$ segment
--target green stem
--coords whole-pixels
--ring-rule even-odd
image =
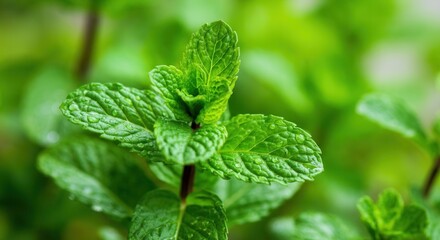
[[[423,196],[427,199],[429,195],[435,182],[435,180],[437,176],[440,169],[440,155],[435,161],[434,166],[433,166],[429,175],[425,182],[423,189]]]
[[[82,49],[78,60],[76,69],[75,74],[77,78],[81,81],[85,80],[91,66],[91,62],[94,46],[96,39],[99,23],[99,17],[97,9],[96,4],[90,3],[92,4],[89,11],[87,15],[83,36]]]

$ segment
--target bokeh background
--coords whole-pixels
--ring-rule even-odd
[[[177,64],[191,33],[207,22],[222,19],[238,33],[242,57],[242,63],[236,88],[230,102],[231,113],[262,113],[282,116],[310,132],[322,149],[325,172],[317,176],[314,182],[305,183],[295,196],[261,222],[237,226],[229,230],[231,239],[271,239],[271,223],[279,217],[294,216],[310,210],[336,215],[362,231],[355,203],[363,195],[375,196],[385,188],[394,187],[407,199],[412,189],[420,189],[433,160],[415,144],[390,131],[385,130],[355,113],[356,104],[365,93],[382,92],[402,99],[418,114],[425,129],[429,130],[440,109],[440,1],[436,0],[234,0],[108,0],[96,1],[96,15],[99,20],[89,71],[84,77],[79,77],[77,70],[83,48],[84,25],[92,7],[88,1],[74,0],[0,0],[0,239],[121,239],[126,233],[122,223],[90,210],[90,208],[70,199],[67,193],[57,188],[53,182],[36,169],[36,159],[40,152],[75,130],[59,114],[58,107],[69,91],[89,81],[120,82],[129,86],[144,88],[149,85],[148,73],[154,66],[162,64]],[[433,196],[439,195],[440,186],[437,182]]]

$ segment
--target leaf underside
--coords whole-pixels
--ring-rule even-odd
[[[59,187],[68,191],[72,197],[86,204],[91,205],[93,210],[102,211],[108,214],[119,217],[129,217],[132,213],[132,208],[145,192],[154,188],[154,186],[145,176],[140,170],[133,157],[112,144],[107,143],[101,140],[85,137],[79,137],[58,143],[51,148],[39,156],[38,165],[42,172],[52,177]]]
[[[247,182],[268,183],[274,182],[285,183],[308,180],[312,180],[315,175],[323,171],[322,161],[320,156],[321,152],[319,148],[308,133],[280,117],[259,115],[239,115],[225,123],[229,136],[222,148],[211,158],[201,164],[202,167],[223,178],[228,178],[233,177]]]

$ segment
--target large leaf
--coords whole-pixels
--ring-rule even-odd
[[[68,139],[55,145],[39,156],[38,165],[41,171],[50,176],[54,179],[58,186],[66,190],[75,198],[84,203],[92,206],[95,211],[102,211],[108,214],[120,217],[129,217],[132,213],[132,208],[145,192],[152,189],[153,185],[140,170],[132,155],[124,152],[119,148],[113,145],[103,141],[86,137],[81,137],[73,139]]]
[[[287,121],[280,117],[259,115],[239,115],[225,123],[229,135],[227,140],[221,149],[211,158],[207,161],[202,163],[203,167],[223,178],[227,178],[234,177],[241,180],[250,182],[265,183],[277,182],[284,183],[294,182],[308,180],[312,180],[314,176],[323,171],[323,167],[320,155],[321,151],[309,134],[297,126],[293,123]]]
[[[58,108],[58,107],[68,93],[74,89],[75,84],[69,73],[65,70],[52,67],[45,69],[34,78],[30,83],[24,96],[22,104],[21,120],[22,120],[24,128],[31,139],[40,144],[45,145],[49,145],[58,141],[63,133],[67,133],[69,130],[69,122],[63,117]]]
[[[413,205],[404,206],[402,198],[395,190],[390,189],[384,191],[379,197],[376,205],[371,198],[367,196],[360,199],[357,206],[362,219],[370,233],[371,237],[375,239],[426,239],[425,230],[428,225],[427,215],[425,210],[419,206]]]
[[[206,160],[212,156],[225,142],[227,135],[225,127],[221,125],[210,124],[208,125],[204,125],[196,129],[192,129],[190,125],[184,122],[164,120],[158,120],[155,125],[155,129],[154,131],[158,147],[168,161],[177,163],[183,165],[192,164]]]
[[[327,240],[344,240],[361,239],[360,237],[356,237],[356,234],[342,221],[337,217],[320,213],[302,213],[297,219],[285,218],[276,220],[272,225],[272,229],[278,239],[282,240],[286,239],[309,240],[316,240],[320,239]]]
[[[117,83],[104,84],[96,83],[92,83],[83,86],[70,94],[61,106],[61,110],[66,117],[72,122],[81,126],[86,129],[100,134],[101,137],[119,142],[121,146],[128,148],[151,160],[161,160],[160,155],[155,142],[153,132],[153,126],[155,122],[159,117],[174,118],[173,114],[166,106],[160,98],[156,96],[150,91],[139,90],[134,88],[129,88]]]
[[[364,97],[359,103],[357,107],[357,113],[358,113],[364,116],[386,128],[401,134],[406,137],[414,140],[427,150],[432,151],[430,144],[425,133],[422,128],[420,123],[415,113],[406,106],[402,101],[383,94],[371,94]]]
[[[228,226],[257,221],[270,214],[270,212],[281,205],[286,200],[292,197],[294,193],[298,190],[302,183],[293,183],[286,185],[273,184],[271,185],[246,183],[238,180],[230,179],[232,180],[219,180],[212,190],[222,199],[228,220]]]
[[[152,89],[163,98],[168,107],[171,109],[176,116],[176,119],[184,121],[191,121],[190,117],[186,111],[186,107],[184,103],[178,94],[179,88],[183,77],[183,73],[180,70],[173,66],[167,66],[164,65],[155,67],[149,74],[152,85]]]
[[[190,108],[193,115],[197,115],[197,123],[215,123],[226,109],[228,100],[231,95],[237,79],[237,75],[240,63],[239,58],[239,49],[237,45],[237,35],[227,24],[221,21],[218,21],[201,26],[203,27],[193,35],[185,51],[181,66],[184,76],[181,89],[181,96]]]
[[[192,240],[203,239],[227,239],[227,234],[226,217],[220,199],[214,195],[206,192],[190,194],[185,203],[182,203],[178,196],[170,192],[163,190],[155,190],[147,194],[142,202],[137,206],[134,214],[129,232],[129,239],[135,240],[152,239],[194,239]]]

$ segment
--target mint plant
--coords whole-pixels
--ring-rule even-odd
[[[236,224],[258,220],[294,193],[299,186],[297,182],[311,180],[323,170],[320,150],[309,134],[293,123],[276,116],[255,114],[244,114],[228,119],[228,101],[233,92],[240,64],[236,33],[225,22],[217,21],[202,26],[191,38],[179,67],[161,65],[150,71],[151,88],[144,90],[127,87],[119,83],[89,83],[70,93],[60,107],[63,114],[72,122],[129,151],[112,147],[110,143],[88,137],[71,139],[57,144],[40,156],[39,166],[42,171],[55,179],[57,184],[82,202],[91,205],[93,209],[121,218],[130,218],[129,239],[227,239],[228,225],[227,219]],[[266,184],[276,183],[289,184],[286,188],[273,185],[247,185],[243,182]],[[147,166],[131,155],[128,151],[134,152],[146,160]],[[153,184],[156,178],[168,184],[163,188],[156,189],[161,183]],[[149,175],[149,179],[138,172],[144,169]]]

